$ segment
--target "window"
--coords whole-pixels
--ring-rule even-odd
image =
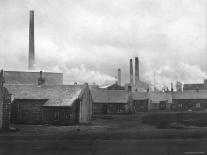
[[[196,108],[200,108],[201,104],[200,106],[200,103],[196,103]]]
[[[59,112],[55,111],[57,112],[54,112],[54,118],[55,120],[59,120]]]
[[[66,113],[65,116],[65,118],[69,120],[70,118],[70,113]]]
[[[178,104],[178,108],[182,108],[182,104]]]

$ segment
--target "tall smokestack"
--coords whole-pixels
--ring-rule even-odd
[[[131,58],[130,61],[130,85],[133,86],[133,63]]]
[[[29,31],[29,56],[28,69],[30,70],[35,69],[35,65],[34,67],[35,61],[35,55],[34,40],[34,11],[32,10],[30,10],[30,16]]]
[[[139,61],[138,57],[135,57],[135,84],[137,87],[139,80]]]
[[[121,69],[118,69],[118,83],[117,83],[120,87],[121,85]]]

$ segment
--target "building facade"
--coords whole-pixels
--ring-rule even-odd
[[[6,85],[6,86],[13,96],[13,100],[11,104],[12,113],[11,115],[11,119],[13,123],[34,124],[50,124],[65,125],[69,125],[81,123],[88,123],[91,121],[92,113],[92,99],[91,94],[89,88],[87,84],[83,85],[40,85],[42,86],[36,85]]]

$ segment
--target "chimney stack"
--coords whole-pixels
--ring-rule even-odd
[[[131,58],[130,60],[130,82],[131,88],[133,85],[133,63]]]
[[[34,67],[35,61],[35,55],[34,40],[34,11],[32,10],[30,10],[30,15],[29,19],[30,17],[29,30],[29,60],[28,69],[31,70],[35,69],[35,65]]]
[[[40,77],[38,79],[38,85],[43,85],[45,83],[45,79],[43,75],[43,73],[44,72],[40,71]]]
[[[138,86],[139,78],[139,61],[138,57],[135,57],[135,86]]]
[[[121,69],[118,69],[118,83],[117,83],[120,87],[121,85]]]

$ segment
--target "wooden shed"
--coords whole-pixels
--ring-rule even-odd
[[[128,92],[124,90],[116,90],[98,89],[94,89],[92,90],[93,106],[93,114],[116,114],[125,113],[127,112],[128,98]]]
[[[83,85],[40,85],[42,86],[34,85],[5,85],[9,89],[13,96],[11,118],[13,123],[36,124],[51,124],[68,125],[80,123],[86,123],[90,122],[92,115],[92,97],[89,88],[87,84]]]

